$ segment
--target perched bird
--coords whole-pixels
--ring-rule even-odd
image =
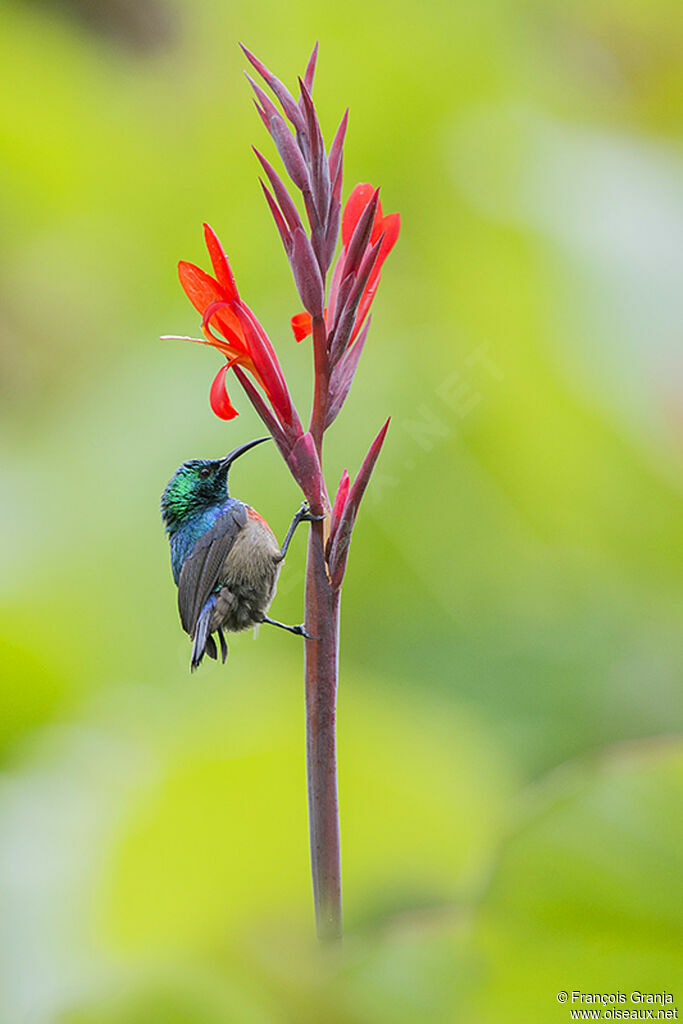
[[[178,588],[178,602],[181,624],[193,642],[190,666],[194,671],[205,654],[216,660],[217,648],[213,633],[218,635],[224,664],[228,651],[223,631],[236,632],[264,622],[310,639],[303,626],[289,626],[271,619],[266,614],[274,596],[279,572],[295,529],[302,521],[313,521],[323,517],[314,516],[305,501],[296,513],[281,548],[267,523],[252,507],[230,496],[228,490],[228,472],[233,462],[241,455],[270,438],[261,438],[242,445],[220,460],[189,460],[181,465],[167,485],[161,498],[161,514],[170,542],[173,578]]]

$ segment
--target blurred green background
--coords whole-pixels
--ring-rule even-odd
[[[417,1024],[543,1024],[570,1019],[556,991],[670,991],[683,1003],[681,948],[681,697],[683,356],[680,345],[681,125],[681,10],[675,0],[539,0],[321,5],[175,0],[6,0],[0,6],[0,262],[1,520],[0,1023],[5,1024]],[[165,481],[185,457],[217,457],[263,430],[234,385],[240,418],[224,425],[208,411],[208,387],[220,361],[212,350],[157,340],[161,333],[195,334],[198,320],[176,281],[179,257],[206,264],[200,224],[208,219],[224,241],[243,293],[271,334],[302,409],[311,391],[309,343],[294,345],[287,320],[299,307],[258,183],[252,143],[271,153],[242,76],[241,38],[293,88],[315,38],[322,47],[315,96],[328,139],[349,104],[345,195],[358,179],[382,185],[385,212],[401,210],[404,232],[386,267],[353,396],[329,436],[327,468],[333,486],[345,465],[355,472],[371,437],[389,413],[393,425],[357,528],[344,592],[340,710],[340,776],[347,939],[342,954],[320,954],[313,940],[306,823],[301,645],[276,631],[234,639],[227,667],[210,665],[191,678],[157,505]],[[300,498],[274,450],[260,449],[236,468],[231,483],[282,534]],[[301,621],[304,536],[289,555],[273,612],[286,621]]]

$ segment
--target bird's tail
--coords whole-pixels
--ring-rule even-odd
[[[205,604],[198,618],[193,635],[193,643],[190,666],[191,672],[197,668],[206,654],[215,660],[217,656],[217,650],[215,642],[209,631],[211,621],[215,607],[216,600],[213,595]]]
[[[192,672],[199,666],[205,654],[214,660],[217,660],[218,653],[215,639],[209,631],[211,621],[216,604],[216,596],[211,596],[203,608],[197,621],[193,637],[193,644],[190,667]],[[220,626],[216,631],[219,637],[222,661],[224,665],[228,655],[228,647],[222,630]]]

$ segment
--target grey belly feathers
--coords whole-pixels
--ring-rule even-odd
[[[230,632],[243,630],[261,622],[273,599],[282,560],[279,546],[271,531],[262,520],[249,517],[237,534],[219,573],[219,581],[225,581],[216,594],[216,602],[208,631],[213,632],[220,628]]]

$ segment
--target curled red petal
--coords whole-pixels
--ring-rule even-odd
[[[213,411],[218,417],[224,420],[229,420],[234,418],[239,414],[231,403],[226,390],[226,374],[232,363],[226,363],[220,369],[213,380],[210,391],[210,404]]]
[[[244,355],[248,355],[248,349],[247,344],[242,326],[231,304],[225,300],[212,302],[204,311],[202,321],[202,330],[209,328],[210,337],[215,337],[210,330],[210,320],[215,317],[216,325],[229,342],[232,348],[236,349]]]
[[[246,345],[240,324],[229,306],[226,290],[215,279],[195,265],[185,261],[179,261],[178,272],[182,287],[195,308],[204,316],[207,308],[217,303],[219,307],[214,314],[214,324],[228,339],[231,344],[246,351]]]
[[[225,291],[228,299],[238,301],[239,297],[234,277],[227,257],[217,236],[211,227],[205,223],[204,228],[205,241],[208,249],[216,279]]]
[[[304,311],[295,315],[291,319],[291,326],[297,343],[301,341],[312,333],[312,319],[310,314]]]

